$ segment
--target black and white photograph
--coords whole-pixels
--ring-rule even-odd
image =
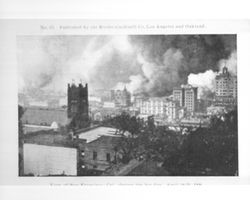
[[[18,177],[44,177],[57,176],[61,177],[110,176],[239,176],[238,148],[237,71],[237,34],[160,34],[83,35],[20,35],[16,36],[16,51],[18,79],[18,137]]]

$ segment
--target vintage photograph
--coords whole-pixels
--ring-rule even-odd
[[[18,79],[18,164],[19,176],[39,176],[43,177],[54,176],[190,176],[238,176],[238,128],[237,105],[237,34],[190,34],[187,35],[16,35]]]

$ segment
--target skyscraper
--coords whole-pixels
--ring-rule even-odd
[[[181,87],[175,87],[173,90],[173,99],[178,102],[179,102],[179,106],[183,107],[184,105],[184,89]]]
[[[188,112],[192,112],[196,111],[197,103],[197,87],[194,87],[190,85],[181,85],[181,87],[175,88],[173,90],[173,99],[178,102],[181,107],[185,107],[186,108]]]
[[[234,75],[230,74],[227,67],[223,67],[222,71],[223,72],[216,76],[216,91],[215,89],[216,95],[215,99],[217,105],[226,106],[231,106],[236,105],[237,101],[237,77]]]

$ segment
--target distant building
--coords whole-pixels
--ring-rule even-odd
[[[139,108],[141,108],[144,101],[147,100],[145,97],[141,96],[135,96],[134,99],[134,107]]]
[[[103,103],[101,102],[101,98],[99,97],[90,96],[89,99],[89,112],[92,113],[94,111],[98,110],[102,107]]]
[[[216,101],[215,105],[222,106],[233,106],[237,104],[237,77],[229,73],[227,67],[224,67],[221,74],[220,72],[220,74],[216,76],[216,94],[215,101]]]
[[[110,90],[100,89],[98,89],[91,92],[92,97],[93,96],[98,97],[100,98],[102,102],[107,101],[111,101],[111,95]]]
[[[27,107],[26,109],[25,107],[24,113],[21,119],[23,124],[30,125],[42,126],[46,127],[46,126],[51,128],[51,126],[53,123],[57,123],[58,126],[64,126],[68,124],[67,110],[65,109],[59,108],[55,109],[49,108],[29,107]]]
[[[68,84],[68,118],[72,119],[72,123],[71,125],[75,128],[80,128],[87,127],[89,123],[89,111],[88,92],[88,86],[86,83],[85,88],[80,82],[79,86],[77,86],[74,84]]]
[[[151,115],[163,117],[166,115],[166,100],[163,96],[162,98],[158,97],[149,98],[149,99],[142,102],[140,110],[141,114]]]
[[[197,87],[192,87],[191,85],[188,85],[184,86],[184,107],[188,108],[187,109],[187,111],[194,112],[196,111],[197,105]]]
[[[166,121],[171,121],[175,120],[179,118],[179,111],[181,108],[179,105],[179,101],[175,100],[172,99],[174,98],[164,97],[155,97],[151,98],[146,99],[148,100],[143,100],[137,105],[141,106],[139,108],[141,115],[154,116],[155,120],[162,121],[162,120]]]
[[[111,95],[111,101],[115,102],[118,106],[123,106],[127,107],[130,106],[131,102],[131,95],[129,91],[128,92],[125,86],[123,90],[112,90],[110,91]]]
[[[207,108],[207,115],[220,115],[225,113],[226,111],[225,107],[223,106],[215,106],[213,105]]]
[[[177,101],[175,101],[171,99],[167,99],[166,102],[166,114],[168,121],[172,121],[177,119],[178,117],[179,119],[179,114],[178,112],[180,108],[179,106],[179,102]]]
[[[173,99],[179,102],[179,105],[186,108],[187,112],[192,113],[196,111],[197,107],[197,92],[198,88],[190,85],[183,85],[179,88],[174,88],[173,91]]]
[[[179,123],[180,126],[187,127],[192,127],[194,128],[197,127],[195,128],[200,127],[207,127],[209,125],[209,121],[208,119],[194,118],[183,118],[185,119],[181,119]]]
[[[117,105],[113,102],[109,102],[105,101],[107,102],[103,102],[103,108],[115,108],[116,106]]]
[[[177,87],[173,89],[173,99],[179,102],[179,104],[182,108],[184,105],[184,89],[181,87]]]

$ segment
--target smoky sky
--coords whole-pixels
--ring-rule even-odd
[[[232,54],[236,52],[236,35],[130,35],[78,36],[68,35],[70,36],[17,36],[17,54],[19,73],[19,90],[23,90],[27,91],[35,88],[43,90],[66,91],[67,83],[80,80],[89,84],[90,90],[101,89],[111,89],[126,85],[131,92],[136,93],[141,93],[150,96],[162,96],[170,94],[173,88],[182,84],[187,84],[189,74],[202,74],[209,70],[213,72],[219,72],[222,62],[230,59]]]

